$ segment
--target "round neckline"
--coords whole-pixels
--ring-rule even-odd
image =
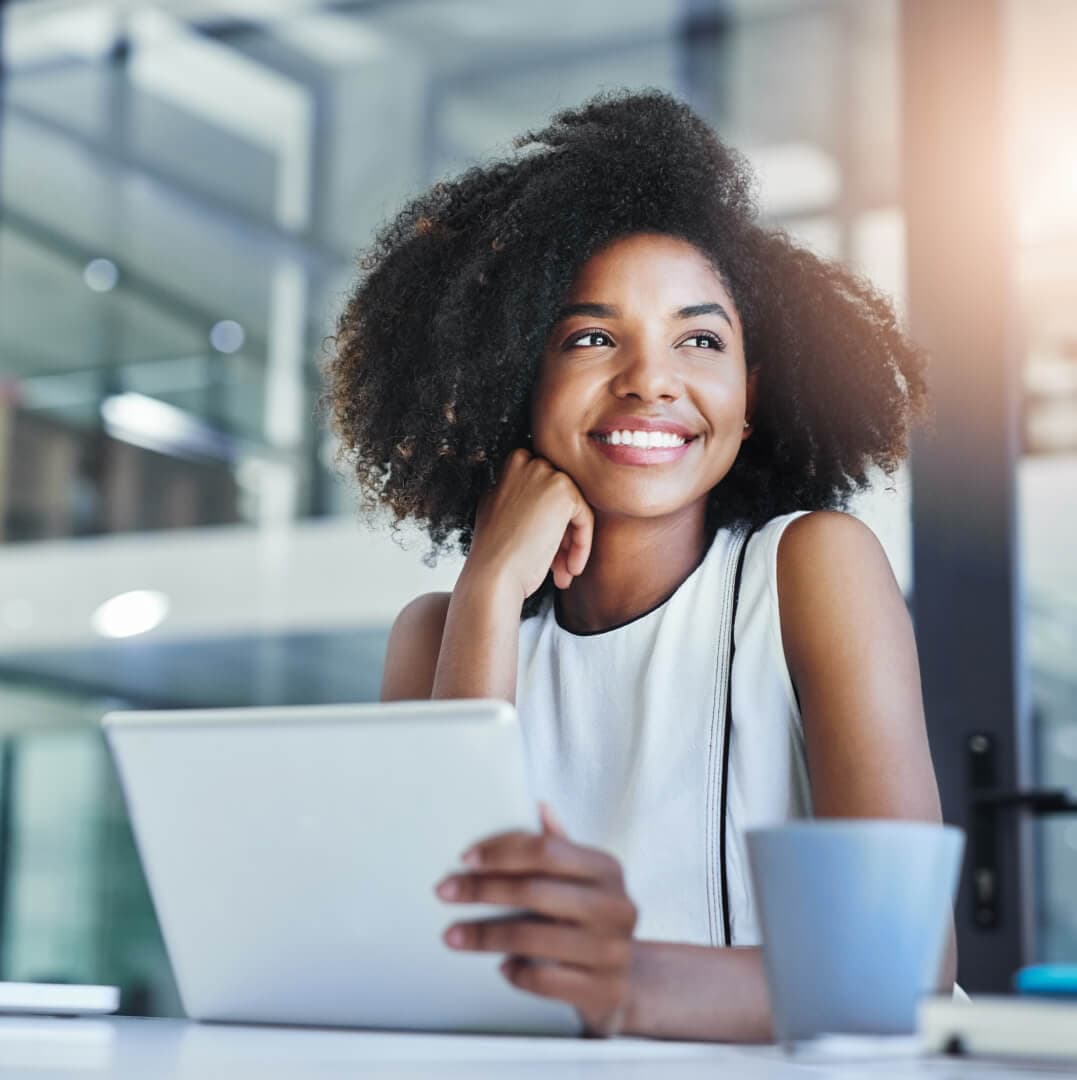
[[[720,535],[728,530],[720,527],[715,533],[710,544],[699,562],[685,578],[664,598],[649,609],[619,624],[594,630],[574,631],[563,625],[560,616],[560,590],[555,590],[551,600],[551,604],[554,624],[561,633],[574,637],[586,638],[600,636],[616,632],[647,618],[668,605],[685,585],[701,572],[715,548]]]

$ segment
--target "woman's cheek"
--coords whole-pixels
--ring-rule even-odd
[[[578,441],[577,433],[568,433],[556,430],[542,430],[533,441],[533,451],[545,458],[556,468],[566,473],[575,479],[573,466],[579,455],[579,450],[574,448],[573,443]]]

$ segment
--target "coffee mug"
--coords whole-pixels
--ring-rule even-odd
[[[746,831],[752,881],[762,929],[764,959],[776,1039],[786,1044],[828,1033],[908,1034],[915,1031],[918,999],[935,992],[960,872],[965,834],[956,827],[909,821],[828,819],[799,821]]]

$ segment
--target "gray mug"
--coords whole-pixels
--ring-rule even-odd
[[[765,965],[776,1040],[786,1044],[830,1033],[905,1034],[915,1032],[917,1003],[923,995],[935,993],[964,849],[964,833],[956,827],[902,820],[803,820],[778,826],[746,830],[752,883],[761,921]]]

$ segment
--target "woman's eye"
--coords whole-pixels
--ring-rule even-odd
[[[694,347],[698,347],[706,349],[724,350],[725,346],[724,342],[716,336],[711,334],[699,333],[692,336],[685,340],[685,344],[696,343]]]
[[[571,339],[569,345],[577,345],[585,339],[602,339],[597,343],[600,345],[607,345],[612,343],[612,339],[604,331],[591,330],[582,333]],[[594,341],[590,342],[593,346]]]

